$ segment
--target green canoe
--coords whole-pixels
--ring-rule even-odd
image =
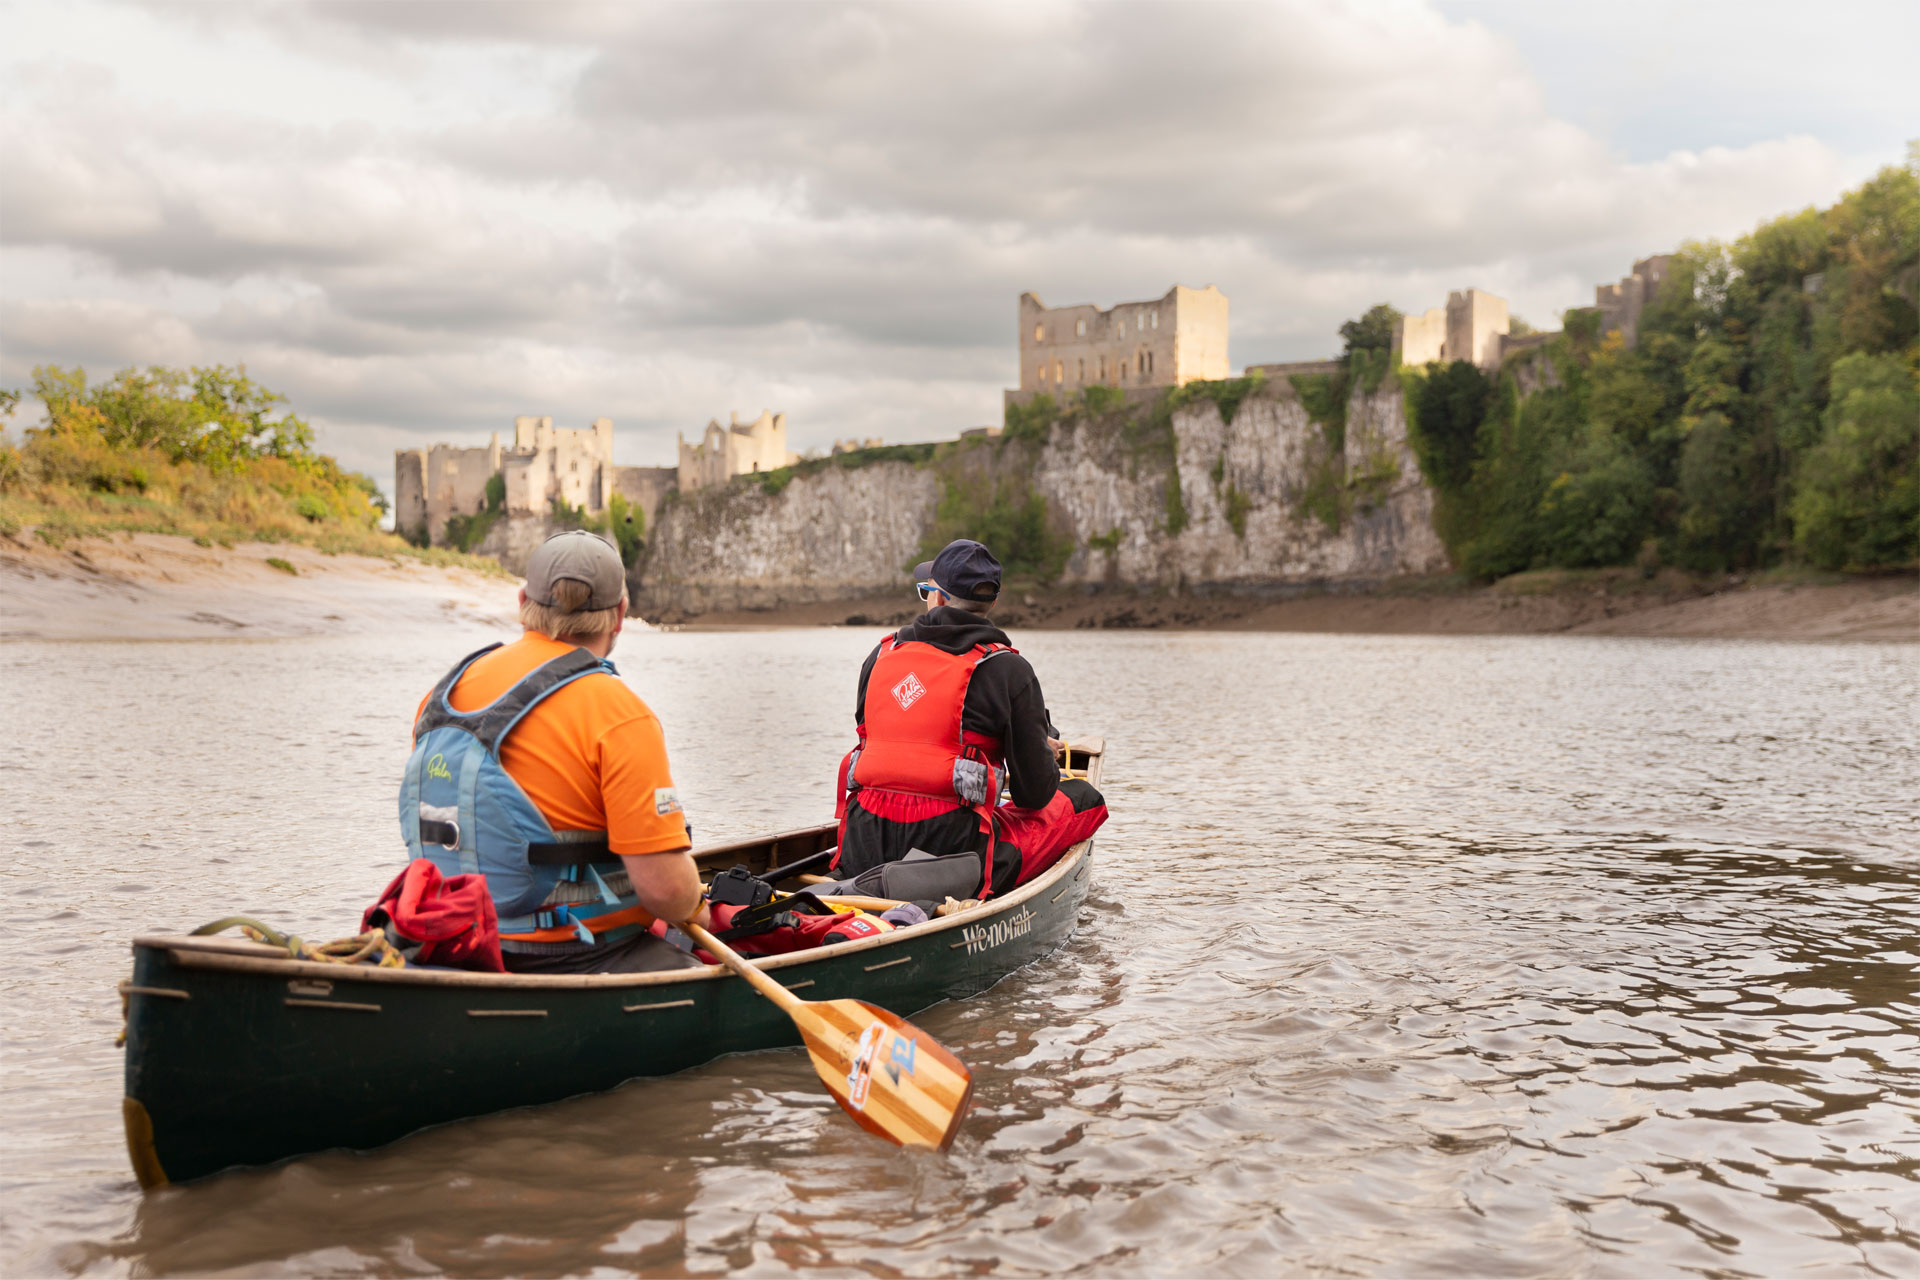
[[[332,1148],[375,1148],[431,1125],[613,1088],[633,1078],[666,1075],[730,1053],[799,1045],[788,1017],[723,968],[646,974],[539,976],[291,961],[282,950],[229,937],[136,937],[132,979],[121,987],[127,1010],[124,1116],[132,1168],[145,1189],[195,1180],[235,1166],[260,1165]],[[1061,945],[1071,934],[1091,881],[1091,840],[1074,847],[1042,877],[969,910],[880,936],[762,960],[756,963],[806,999],[860,998],[906,1016],[944,1000],[975,995]],[[705,873],[741,863],[758,872],[833,846],[837,830],[831,823],[696,852]],[[1103,747],[1076,744],[1071,765],[1098,781]]]

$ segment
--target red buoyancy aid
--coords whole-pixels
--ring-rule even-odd
[[[951,808],[970,807],[980,814],[983,832],[992,833],[992,807],[998,799],[1004,755],[1000,739],[962,729],[966,691],[979,664],[998,653],[1017,653],[1011,646],[988,642],[956,655],[921,641],[899,642],[897,635],[884,639],[868,679],[858,746],[843,781],[860,790],[945,801]]]
[[[727,944],[738,954],[752,956],[783,954],[890,932],[894,926],[877,916],[856,910],[846,910],[823,916],[796,912],[791,925],[783,925],[765,932],[731,941]],[[716,904],[711,907],[713,930],[717,933],[727,930],[744,906]],[[693,954],[705,964],[714,965],[719,961],[703,949],[696,948]],[[665,922],[657,921],[650,927],[656,936],[666,937]]]

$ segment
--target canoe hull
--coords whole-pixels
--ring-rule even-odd
[[[790,1019],[724,969],[642,975],[495,976],[323,965],[290,961],[229,939],[136,939],[133,977],[128,986],[126,1087],[130,1156],[144,1186],[191,1181],[234,1166],[265,1164],[330,1148],[375,1148],[426,1126],[613,1088],[632,1079],[670,1074],[727,1054],[800,1044]],[[968,913],[875,938],[767,960],[762,966],[805,999],[861,998],[908,1017],[937,1002],[975,995],[1060,946],[1071,934],[1091,880],[1091,845],[1080,845],[1038,881]]]

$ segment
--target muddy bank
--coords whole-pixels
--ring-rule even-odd
[[[1813,640],[1920,641],[1920,585],[1911,574],[1828,582],[1756,582],[1697,579],[1671,573],[1649,581],[1630,571],[1583,574],[1526,574],[1486,587],[1466,587],[1444,579],[1388,583],[1370,592],[1300,592],[1289,595],[1170,595],[1073,591],[1015,591],[994,613],[995,620],[1010,628],[1258,630],[1374,634],[1571,634]],[[658,622],[704,628],[814,625],[897,626],[919,610],[911,596],[817,602],[761,611],[724,611],[661,617]]]
[[[25,534],[0,538],[0,639],[130,639],[260,638],[376,631],[446,621],[514,625],[517,581],[458,568],[430,566],[414,560],[326,554],[298,545],[253,543],[204,547],[185,537],[151,534],[75,539],[55,549]]]

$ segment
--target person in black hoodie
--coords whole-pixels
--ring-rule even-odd
[[[881,642],[860,669],[855,715],[861,742],[842,764],[841,841],[834,867],[841,877],[852,877],[919,852],[940,857],[966,853],[981,856],[977,896],[1001,893],[1045,871],[1072,845],[1089,837],[1106,819],[1105,800],[1085,779],[1061,779],[1058,758],[1061,748],[1033,668],[985,617],[1001,591],[1001,565],[982,543],[962,539],[915,568],[916,588],[927,606],[923,616]],[[1011,802],[998,804],[1003,781]]]

